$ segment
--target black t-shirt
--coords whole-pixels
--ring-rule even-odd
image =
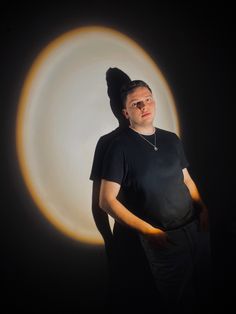
[[[101,175],[103,159],[106,151],[112,141],[121,131],[123,130],[119,127],[107,134],[100,137],[96,145],[95,153],[94,154],[92,167],[89,179],[93,181],[100,181],[101,179]]]
[[[157,151],[135,131],[129,127],[114,138],[107,150],[104,157],[101,178],[111,181],[119,183],[121,188],[118,198],[128,209],[139,217],[150,223],[154,226],[168,230],[178,227],[193,219],[194,214],[194,209],[192,199],[188,189],[183,180],[183,169],[188,167],[188,162],[185,156],[181,141],[175,133],[155,127]],[[147,139],[154,144],[154,134],[152,135],[142,135]],[[119,199],[120,194],[123,197]]]

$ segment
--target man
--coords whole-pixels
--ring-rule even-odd
[[[139,236],[150,265],[158,291],[162,297],[163,307],[170,314],[177,310],[188,313],[194,313],[196,298],[195,285],[193,279],[196,271],[195,264],[199,259],[199,229],[206,231],[208,224],[208,214],[207,209],[199,194],[198,190],[187,169],[188,165],[181,142],[176,134],[153,126],[156,108],[151,89],[146,83],[140,80],[134,80],[125,85],[121,93],[123,107],[122,112],[125,118],[129,120],[130,125],[113,140],[108,149],[104,158],[100,194],[100,206],[119,223],[135,231]],[[194,204],[198,205],[200,212],[196,213]],[[122,201],[119,200],[122,194]]]
[[[109,68],[106,73],[107,89],[108,95],[110,99],[110,104],[112,111],[119,123],[119,127],[107,134],[100,137],[96,146],[90,178],[93,182],[92,203],[92,210],[95,223],[104,240],[105,248],[107,257],[109,273],[109,298],[108,296],[109,306],[113,308],[113,312],[116,307],[117,312],[128,302],[133,309],[134,302],[137,306],[137,298],[140,302],[138,304],[145,303],[145,294],[149,297],[153,290],[154,285],[146,257],[144,253],[137,234],[131,229],[121,225],[115,221],[113,231],[111,230],[107,213],[102,210],[99,205],[99,196],[101,181],[101,175],[103,159],[108,146],[118,134],[128,127],[129,122],[121,112],[120,107],[121,99],[120,90],[123,85],[131,81],[127,74],[117,68]],[[120,297],[119,308],[117,307],[116,300],[118,294]],[[140,287],[141,281],[144,286]]]

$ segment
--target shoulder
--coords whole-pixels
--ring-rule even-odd
[[[97,145],[103,145],[109,142],[118,135],[121,131],[120,132],[119,128],[116,129],[106,134],[101,136],[98,140]]]
[[[96,150],[98,151],[102,151],[106,150],[116,137],[118,137],[122,130],[118,128],[116,128],[116,129],[106,134],[101,136],[98,140],[96,144]]]
[[[97,150],[99,150],[103,152],[106,157],[108,159],[115,155],[120,157],[124,154],[126,150],[128,137],[127,132],[126,130],[119,130],[119,132],[115,132],[117,133],[111,135],[110,133],[101,137],[97,145]]]
[[[111,147],[119,149],[123,149],[126,145],[125,144],[127,140],[127,132],[123,130],[124,131],[121,131],[117,134],[110,140],[108,147],[109,150]]]
[[[156,127],[157,131],[157,135],[158,135],[163,138],[166,139],[172,140],[175,141],[179,139],[179,136],[174,132],[163,129]]]

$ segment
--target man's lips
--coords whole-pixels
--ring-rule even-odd
[[[144,117],[148,115],[150,115],[150,113],[146,113],[141,116]]]

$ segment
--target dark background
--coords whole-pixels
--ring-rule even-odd
[[[1,269],[3,303],[8,307],[5,313],[22,311],[32,313],[56,312],[61,313],[74,313],[92,309],[102,310],[107,290],[106,260],[103,248],[92,248],[67,238],[55,230],[42,216],[32,201],[23,183],[16,160],[15,141],[15,122],[18,99],[25,76],[36,56],[51,40],[67,31],[80,26],[97,25],[111,27],[133,38],[153,57],[169,83],[177,103],[183,142],[190,165],[189,171],[197,184],[201,194],[210,211],[210,226],[213,262],[213,305],[225,312],[235,296],[234,289],[229,286],[235,282],[235,266],[236,223],[233,196],[233,157],[232,122],[233,99],[232,72],[233,58],[231,52],[233,45],[233,10],[227,2],[220,4],[205,2],[172,3],[167,1],[153,4],[120,2],[116,4],[101,2],[95,4],[86,2],[43,5],[32,2],[27,5],[10,3],[1,3],[1,98],[2,138],[1,157],[3,157],[1,174],[3,195],[1,209],[2,252]]]

